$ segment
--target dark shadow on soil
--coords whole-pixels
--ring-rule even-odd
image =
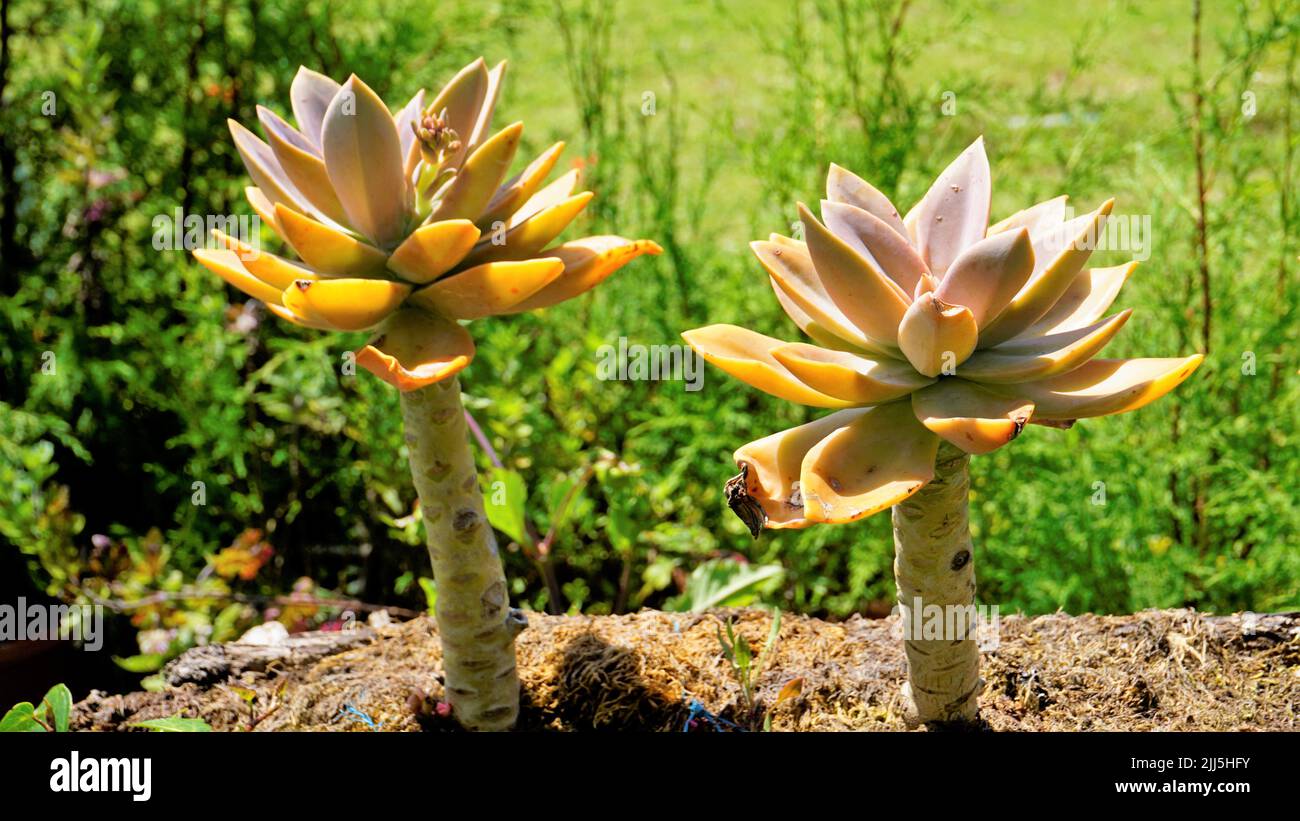
[[[585,632],[569,638],[556,671],[556,689],[549,703],[541,706],[529,698],[525,705],[521,729],[541,729],[558,726],[575,731],[637,731],[665,729],[684,722],[687,710],[681,701],[667,698],[663,692],[650,686],[640,675],[647,661],[633,648],[612,645],[594,632]]]

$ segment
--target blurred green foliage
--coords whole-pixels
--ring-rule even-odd
[[[430,586],[392,389],[341,367],[361,335],[321,335],[283,325],[176,251],[153,249],[156,215],[245,213],[245,178],[224,119],[253,123],[258,101],[285,112],[289,82],[300,62],[337,77],[356,71],[392,104],[440,83],[475,55],[512,60],[499,120],[527,122],[523,157],[562,137],[599,194],[580,230],[656,238],[667,253],[637,262],[588,296],[539,314],[474,323],[479,355],[462,378],[469,407],[496,456],[480,449],[485,481],[514,489],[496,516],[515,600],[536,609],[606,613],[648,606],[682,608],[740,578],[743,593],[793,611],[833,616],[887,612],[893,591],[888,517],[751,539],[721,499],[735,447],[813,416],[708,370],[700,392],[671,381],[602,381],[597,366],[602,345],[676,343],[681,329],[725,321],[795,339],[746,243],[791,226],[796,200],[817,201],[829,161],[857,170],[907,207],[970,139],[985,134],[994,168],[994,218],[1065,191],[1080,210],[1117,195],[1119,213],[1150,217],[1152,252],[1121,298],[1139,313],[1107,355],[1176,355],[1209,348],[1204,368],[1172,397],[1132,415],[1083,423],[1068,431],[1033,427],[1012,446],[974,461],[972,515],[982,599],[1009,610],[1125,612],[1152,606],[1271,610],[1300,606],[1297,332],[1297,2],[1212,3],[1199,79],[1190,67],[1190,3],[1099,2],[1084,24],[1070,7],[968,3],[826,0],[657,4],[656,11],[593,0],[434,4],[399,0],[68,3],[0,0],[5,18],[0,101],[0,535],[44,591],[60,597],[138,600],[169,591],[168,605],[133,612],[145,643],[163,656],[267,615],[245,603],[184,601],[187,590],[276,598],[308,578],[312,592],[424,608]],[[1201,89],[1212,336],[1203,338],[1192,100]],[[249,578],[223,575],[216,558],[253,531],[275,549]],[[1100,264],[1117,264],[1132,255],[1106,251]]]

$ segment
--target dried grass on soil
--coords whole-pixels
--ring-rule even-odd
[[[1112,616],[1002,617],[1000,648],[983,655],[984,690],[982,716],[991,730],[1300,730],[1300,615],[1206,617],[1188,609]],[[246,729],[254,722],[247,704],[229,683],[257,691],[255,730],[331,730],[342,731],[455,729],[447,718],[416,719],[408,700],[419,690],[435,701],[441,698],[439,645],[433,620],[423,618],[354,635],[352,648],[326,655],[294,654],[269,664],[208,663],[168,668],[176,685],[161,693],[95,694],[77,707],[79,729],[125,730],[127,722],[179,714],[205,718],[218,730]],[[740,711],[740,690],[719,648],[718,627],[729,612],[681,615],[648,611],[626,616],[556,617],[533,614],[518,644],[523,696],[520,730],[681,730],[693,698],[717,716],[736,719]],[[787,614],[773,654],[759,682],[758,698],[769,705],[790,679],[803,678],[802,694],[774,710],[774,730],[903,730],[897,694],[905,672],[901,643],[891,632],[896,621],[855,618],[838,624]],[[729,611],[754,648],[763,647],[771,622],[767,611]],[[224,648],[199,648],[223,658]]]

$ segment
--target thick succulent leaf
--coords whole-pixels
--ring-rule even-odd
[[[659,255],[663,250],[651,240],[631,240],[611,235],[600,235],[572,241],[545,250],[546,256],[560,259],[564,264],[564,271],[557,279],[531,297],[514,306],[508,313],[516,313],[549,307],[577,296],[591,289],[632,260],[644,254]]]
[[[1038,337],[1017,338],[997,346],[978,351],[959,367],[958,373],[962,378],[984,383],[1015,383],[1040,379],[1068,372],[1080,366],[1099,353],[1126,323],[1132,312],[1128,309],[1107,319],[1082,328]]]
[[[284,290],[282,303],[296,315],[319,321],[344,331],[362,330],[373,327],[398,308],[411,292],[410,285],[387,280],[339,278],[335,279],[297,280]]]
[[[810,212],[801,202],[798,208],[810,257],[827,296],[851,323],[876,344],[891,347],[897,345],[898,327],[907,309],[908,299],[898,286],[850,246],[837,237]]]
[[[987,232],[988,236],[1024,228],[1035,234],[1053,229],[1065,222],[1068,197],[1064,194],[1060,196],[1041,202],[1015,213],[990,227]]]
[[[489,72],[481,56],[462,69],[437,95],[428,110],[437,115],[445,110],[448,124],[457,134],[462,144],[461,150],[449,156],[449,167],[457,167],[468,154],[469,140],[478,122],[490,82]]]
[[[500,94],[507,68],[507,61],[503,60],[488,72],[488,83],[484,96],[484,100],[477,117],[475,125],[468,137],[467,151],[471,153],[486,140],[491,133],[491,123]]]
[[[978,241],[960,254],[950,267],[934,294],[937,299],[969,308],[978,327],[984,328],[1008,305],[1028,280],[1034,268],[1034,255],[1027,228],[1012,230]]]
[[[523,128],[522,123],[514,123],[496,134],[476,149],[466,160],[433,211],[430,221],[462,218],[477,221],[499,187],[516,153]]]
[[[1095,230],[1099,233],[1104,224],[1104,220],[1097,222],[1095,212],[1089,212],[1055,224],[1041,223],[1031,231],[1031,239],[1035,252],[1035,269],[1032,278],[1036,279],[1066,249],[1073,246],[1092,248],[1096,237],[1090,234],[1096,222]],[[1104,205],[1107,215],[1110,209]]]
[[[387,264],[389,269],[408,281],[419,284],[430,283],[462,262],[480,235],[478,228],[469,220],[449,220],[426,224],[407,237],[388,259]]]
[[[871,213],[889,227],[906,241],[910,242],[909,234],[898,211],[888,197],[864,180],[838,165],[831,163],[827,178],[827,199],[832,202],[846,204]]]
[[[266,303],[267,309],[279,318],[292,324],[314,330],[335,331],[341,330],[324,322],[295,314],[293,311],[282,305]]]
[[[532,296],[563,274],[565,264],[560,258],[549,256],[543,258],[520,261],[490,262],[464,270],[417,291],[410,298],[412,303],[453,319],[477,319],[505,312]]]
[[[783,289],[779,282],[773,277],[769,275],[769,282],[777,299],[783,310],[787,315],[805,334],[809,334],[809,328],[814,328],[818,334],[825,333],[824,329],[813,320]],[[840,350],[844,349],[843,341],[839,340],[840,344],[829,346],[835,349]]]
[[[354,277],[384,274],[386,267],[387,255],[379,249],[356,239],[340,230],[328,226],[277,203],[275,207],[275,216],[283,237],[307,265],[318,272],[335,276]]]
[[[808,452],[828,435],[857,420],[870,409],[853,408],[835,412],[814,421],[748,443],[734,453],[736,464],[746,469],[746,494],[761,506],[766,517],[766,526],[775,529],[804,527],[812,523],[803,517],[804,508],[800,485],[801,466]]]
[[[906,296],[913,293],[920,278],[928,272],[925,264],[912,247],[909,240],[873,214],[850,204],[822,201],[822,214],[826,225],[833,233],[870,262],[898,286]]]
[[[312,145],[286,122],[273,112],[259,105],[257,111],[271,148],[282,169],[296,188],[309,203],[331,219],[343,226],[350,225],[348,217],[332,187],[324,162]]]
[[[1069,288],[1089,259],[1115,201],[1109,200],[1095,212],[1066,224],[1068,232],[1059,230],[1051,233],[1056,236],[1068,236],[1070,240],[1062,240],[1063,247],[1043,270],[1033,275],[1001,313],[981,331],[980,347],[985,348],[994,346],[1019,335],[1044,317]],[[1055,246],[1054,242],[1046,245],[1035,245],[1036,269],[1041,261],[1041,253],[1050,253]]]
[[[788,343],[734,325],[718,324],[683,332],[682,336],[693,349],[708,361],[732,376],[774,396],[801,404],[829,408],[849,407],[853,403],[831,397],[804,384],[772,355],[772,351]]]
[[[804,257],[810,258],[808,252],[807,244],[801,240],[797,240],[774,232],[769,234],[768,241],[782,248],[794,250]]]
[[[464,260],[466,265],[480,264],[484,262],[525,259],[538,253],[562,233],[586,206],[595,194],[591,192],[582,192],[536,214],[505,232],[499,245],[495,234],[484,237]]]
[[[1023,338],[1065,332],[1089,325],[1101,318],[1114,302],[1124,284],[1138,265],[1137,261],[1133,261],[1120,266],[1088,269],[1081,271],[1054,306],[1039,320],[1017,338]]]
[[[769,281],[779,303],[789,318],[810,338],[820,346],[834,350],[860,350],[839,337],[804,311],[791,295],[787,293],[775,277],[769,276]]]
[[[981,136],[957,158],[938,176],[926,194],[906,216],[904,222],[922,258],[936,277],[942,277],[961,252],[984,237],[988,224],[991,189],[990,169]]]
[[[1202,362],[1203,354],[1180,358],[1151,358],[1124,360],[1095,359],[1067,373],[1046,379],[1003,386],[989,386],[993,391],[1024,398],[1035,403],[1035,420],[1062,421],[1116,414],[1138,409],[1168,393],[1190,376]]]
[[[565,142],[558,142],[530,163],[520,174],[502,184],[476,222],[482,230],[491,230],[494,222],[508,220],[525,203],[536,194],[554,167],[565,146]],[[574,190],[572,185],[562,193],[565,198]],[[578,174],[574,169],[572,178],[576,184]]]
[[[511,228],[539,213],[562,202],[571,196],[580,185],[582,176],[579,169],[573,169],[559,177],[529,197],[506,221],[507,228]]]
[[[800,490],[803,498],[805,518],[815,522],[842,523],[864,518],[894,505],[912,495],[932,479],[939,439],[918,422],[907,400],[873,407],[850,424],[830,434],[808,452],[801,466]]]
[[[237,254],[244,268],[249,272],[278,291],[282,291],[297,279],[317,279],[315,272],[272,254],[253,247],[214,228],[211,233],[214,239],[226,249]]]
[[[799,380],[811,388],[834,398],[861,405],[885,403],[905,396],[918,389],[933,383],[934,379],[922,376],[907,364],[893,360],[877,360],[839,350],[831,350],[802,343],[792,343],[773,349],[772,355]]]
[[[414,308],[401,308],[388,319],[375,339],[356,353],[356,363],[403,392],[419,389],[454,375],[466,367],[473,358],[476,349],[468,332],[457,323]]]
[[[352,74],[326,111],[321,134],[322,154],[331,184],[351,224],[378,246],[389,247],[401,239],[407,218],[406,181],[403,175],[404,163],[393,117],[386,106],[369,86]]]
[[[889,347],[873,341],[859,328],[853,324],[830,298],[804,245],[774,234],[772,240],[751,242],[750,247],[771,277],[802,311],[820,326],[853,347],[879,354],[889,352]]]
[[[244,266],[238,254],[228,250],[195,249],[192,254],[198,261],[211,271],[236,288],[252,297],[269,304],[280,304],[281,299],[280,291],[252,274]]]
[[[299,129],[306,139],[319,150],[323,120],[330,103],[342,87],[332,79],[312,70],[300,66],[290,87],[290,97],[292,110]]]
[[[1033,415],[1034,405],[1031,401],[1003,396],[961,379],[946,379],[912,394],[911,402],[916,417],[928,430],[970,454],[984,454],[996,449],[1016,438]]]
[[[901,352],[919,373],[933,378],[945,372],[950,375],[974,352],[978,339],[978,329],[971,311],[964,306],[949,304],[937,299],[934,293],[922,293],[912,303],[899,326],[898,341]]]
[[[254,107],[259,121],[268,137],[278,137],[281,141],[319,157],[319,148],[311,142],[289,123],[273,111],[259,104]]]
[[[238,152],[253,183],[272,204],[284,204],[300,212],[317,216],[318,212],[306,202],[306,198],[296,188],[280,165],[271,148],[254,134],[232,118],[227,121]]]
[[[275,215],[274,203],[262,193],[260,189],[254,186],[249,186],[244,189],[247,200],[261,221],[270,226],[276,234],[282,236],[283,232]]]

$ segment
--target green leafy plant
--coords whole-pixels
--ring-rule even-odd
[[[0,732],[68,732],[73,700],[67,685],[61,683],[52,687],[43,698],[39,705],[34,706],[29,702],[19,703],[9,710],[0,720]]]
[[[724,558],[705,561],[693,569],[686,579],[683,593],[669,600],[665,609],[683,612],[699,612],[714,608],[749,606],[765,593],[770,593],[779,587],[784,574],[781,565],[753,565],[733,559]]]
[[[548,609],[554,613],[562,612],[566,599],[555,570],[553,550],[567,523],[583,490],[597,473],[608,470],[618,462],[613,454],[604,451],[574,475],[565,475],[552,482],[546,502],[545,533],[530,519],[527,507],[527,487],[522,474],[497,464],[486,474],[488,485],[486,511],[491,525],[512,540],[535,565],[545,581],[548,593]]]
[[[779,638],[782,616],[780,609],[774,609],[768,634],[762,650],[755,656],[747,638],[733,629],[733,620],[729,617],[717,627],[719,644],[741,691],[741,725],[753,729],[761,727],[765,730],[771,730],[771,712],[764,716],[762,706],[756,699],[756,689],[765,666],[768,662]],[[786,684],[779,693],[774,706],[796,696],[801,692],[802,680],[796,680]]]

